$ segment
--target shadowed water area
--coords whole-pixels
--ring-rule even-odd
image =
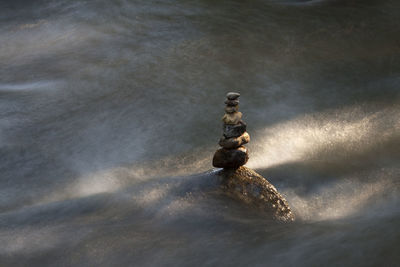
[[[16,1],[0,1],[0,266],[398,266],[400,259],[400,182],[400,2],[395,0],[280,1],[198,0],[131,1],[125,0],[74,1],[58,0]],[[241,94],[240,108],[252,139],[248,146],[251,155],[247,165],[269,179],[288,201],[297,219],[295,223],[285,224],[272,221],[270,216],[224,196],[215,190],[215,173],[211,169],[211,159],[220,139],[225,93],[238,90]]]

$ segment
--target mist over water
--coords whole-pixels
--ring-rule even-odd
[[[0,2],[0,244],[0,266],[187,266],[397,266],[400,259],[400,210],[399,206],[400,144],[400,3],[396,1],[322,1],[233,1],[183,1],[70,1],[54,0]],[[220,136],[224,97],[227,91],[240,91],[241,108],[251,136],[249,166],[267,177],[287,199],[296,214],[297,221],[291,225],[272,222],[269,216],[216,193],[211,160]]]

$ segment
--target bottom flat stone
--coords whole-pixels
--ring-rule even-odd
[[[213,159],[213,165],[214,167],[223,168],[237,168],[246,164],[249,158],[248,153],[248,149],[243,146],[241,146],[236,149],[229,149],[229,150],[224,148],[218,149],[215,153]]]

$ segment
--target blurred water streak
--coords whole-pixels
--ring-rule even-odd
[[[394,0],[308,1],[242,1],[140,0],[86,1],[41,0],[36,2],[19,0],[0,2],[0,243],[0,266],[108,266],[112,265],[159,266],[217,265],[254,266],[319,266],[395,266],[399,262],[400,232],[399,188],[400,130],[400,3]],[[224,96],[227,91],[241,91],[241,106],[251,137],[249,166],[264,174],[287,197],[299,220],[293,225],[276,224],[265,215],[217,194],[214,189],[211,159],[220,135]]]

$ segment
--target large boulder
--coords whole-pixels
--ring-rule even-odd
[[[220,180],[219,182],[222,189],[227,195],[233,198],[238,199],[248,204],[256,207],[270,213],[278,220],[286,222],[294,221],[295,218],[285,198],[278,192],[274,186],[263,177],[254,171],[246,167],[242,166],[236,169],[223,169],[216,173]]]

